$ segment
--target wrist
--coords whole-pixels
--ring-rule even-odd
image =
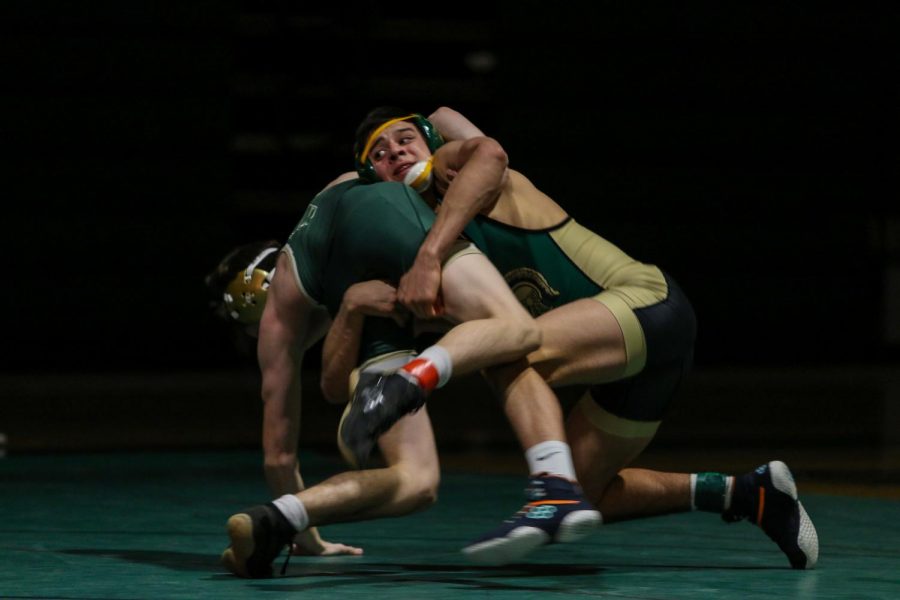
[[[351,297],[345,297],[342,303],[342,308],[344,313],[349,317],[358,317],[362,312],[362,304]]]
[[[420,248],[417,254],[417,260],[425,264],[429,264],[440,263],[442,259],[442,253],[436,245],[427,245],[423,244]]]

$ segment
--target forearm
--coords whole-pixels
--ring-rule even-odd
[[[343,302],[325,339],[322,360],[321,387],[323,394],[329,402],[344,403],[349,399],[349,382],[350,374],[358,358],[361,334],[365,316]]]
[[[447,107],[440,107],[427,118],[435,127],[444,139],[448,141],[455,140],[464,140],[484,136],[480,129],[460,113]]]
[[[305,489],[305,485],[299,472],[299,465],[295,457],[293,461],[290,465],[271,465],[267,463],[264,468],[264,473],[266,482],[272,493],[273,499],[286,494],[294,494]]]
[[[300,422],[301,394],[300,367],[304,353],[297,346],[298,341],[288,329],[266,319],[265,314],[258,346],[258,355],[262,378],[263,423],[262,434],[265,479],[276,496],[300,491],[303,487],[298,469],[297,452]]]
[[[506,180],[507,157],[501,146],[493,139],[481,137],[451,146],[435,160],[443,162],[442,167],[458,171],[447,189],[433,225],[422,245],[419,253],[424,257],[437,259],[443,261],[467,224],[478,214],[489,210],[496,201]]]
[[[263,429],[262,434],[265,478],[274,496],[298,492],[304,488],[297,458],[297,448],[299,440],[300,390],[299,369],[291,369],[291,372],[274,373],[270,371],[263,373]]]

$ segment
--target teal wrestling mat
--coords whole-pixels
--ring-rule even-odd
[[[804,480],[799,481],[801,497],[818,530],[821,549],[818,569],[807,572],[790,570],[786,559],[761,531],[746,523],[726,525],[715,514],[691,513],[606,525],[581,543],[545,547],[524,564],[496,568],[471,565],[458,549],[521,506],[524,478],[509,474],[467,473],[459,468],[444,474],[439,502],[427,511],[403,518],[329,526],[322,529],[324,538],[364,547],[361,557],[292,557],[286,575],[264,580],[244,580],[230,575],[219,566],[219,555],[227,544],[224,524],[231,513],[268,499],[258,453],[247,451],[37,455],[14,456],[0,460],[0,507],[4,518],[0,528],[0,599],[77,600],[299,598],[540,598],[588,597],[641,599],[756,598],[900,598],[900,501],[825,493],[804,493]],[[305,479],[311,484],[343,469],[340,462],[327,456],[303,454]]]

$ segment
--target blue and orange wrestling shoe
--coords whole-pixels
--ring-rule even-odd
[[[517,561],[544,544],[573,542],[591,533],[602,521],[600,513],[585,499],[579,485],[567,479],[542,473],[531,478],[526,489],[527,504],[499,527],[474,541],[463,549],[463,553],[476,562],[495,565],[509,564]]]
[[[223,566],[236,575],[247,578],[263,578],[272,576],[272,563],[286,547],[290,554],[293,538],[297,532],[272,502],[250,508],[229,517],[226,528],[232,544],[222,553],[221,559]]]
[[[775,542],[788,558],[793,569],[813,569],[817,563],[819,547],[816,529],[800,501],[793,476],[786,464],[780,461],[772,461],[747,474],[735,477],[731,507],[721,515],[725,521],[732,522],[747,519],[758,526]]]

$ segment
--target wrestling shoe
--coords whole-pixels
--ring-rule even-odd
[[[525,491],[528,503],[513,516],[494,530],[472,542],[461,551],[472,560],[481,563],[499,565],[511,563],[519,560],[542,545],[557,542],[565,543],[578,540],[590,533],[601,523],[601,514],[584,498],[580,485],[567,479],[542,473],[531,478]]]
[[[338,446],[345,459],[356,468],[364,467],[379,436],[390,429],[398,420],[407,414],[415,412],[425,404],[426,393],[411,376],[402,371],[390,374],[363,374],[343,415],[338,430]]]
[[[251,507],[228,518],[227,529],[231,544],[223,553],[221,557],[222,564],[231,572],[241,577],[254,578],[270,577],[272,573],[271,564],[286,546],[291,553],[292,540],[297,532],[277,508],[271,503]]]
[[[730,522],[746,519],[762,528],[766,535],[775,542],[788,558],[792,567],[796,569],[811,569],[815,567],[818,557],[818,539],[816,529],[798,498],[797,488],[791,472],[784,462],[772,461],[747,474],[735,477],[730,508],[722,514],[723,521]]]

